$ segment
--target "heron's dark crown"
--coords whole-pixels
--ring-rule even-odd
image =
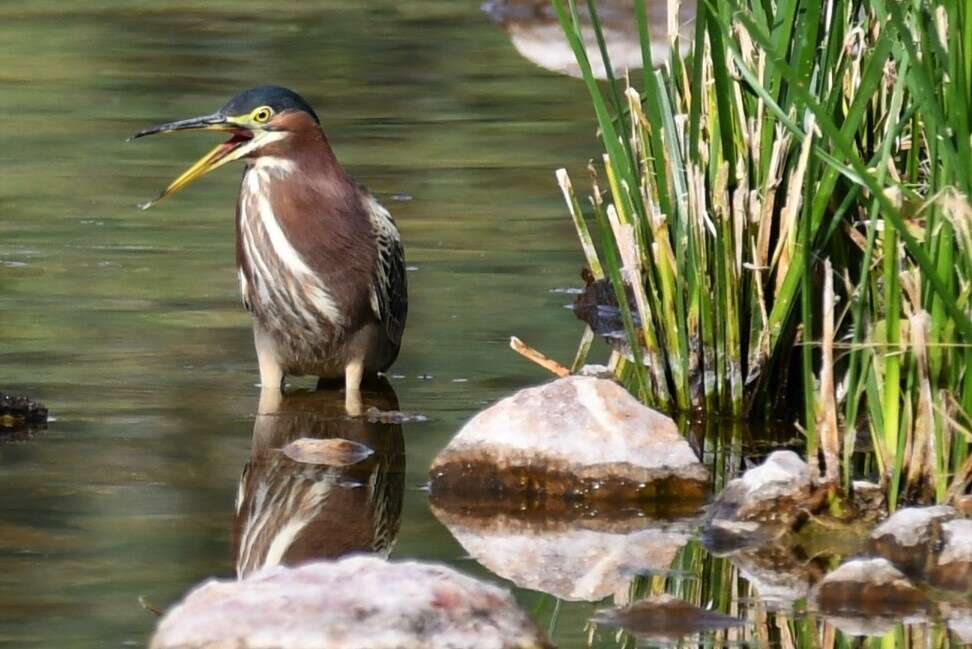
[[[221,108],[219,112],[224,115],[233,116],[250,113],[256,108],[264,105],[269,106],[277,113],[291,110],[295,110],[307,113],[320,125],[320,120],[310,105],[298,94],[284,87],[269,85],[265,85],[246,90],[234,97]]]

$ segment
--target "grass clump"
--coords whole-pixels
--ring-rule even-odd
[[[972,0],[938,0],[903,3],[881,0],[702,0],[698,6],[694,40],[681,44],[677,24],[668,25],[669,60],[651,61],[651,36],[642,2],[634,2],[645,65],[641,75],[623,87],[613,76],[593,0],[585,6],[610,78],[602,85],[594,78],[584,45],[576,0],[551,0],[591,95],[604,150],[586,216],[565,170],[557,173],[594,276],[612,284],[632,356],[621,373],[648,404],[672,410],[799,419],[806,432],[811,460],[822,460],[821,478],[834,483],[862,473],[881,475],[893,504],[901,498],[944,501],[966,493],[971,472],[968,413],[972,412],[972,311],[968,302],[972,275]],[[870,435],[873,466],[859,466],[858,431]],[[668,15],[678,16],[677,0],[671,0]]]

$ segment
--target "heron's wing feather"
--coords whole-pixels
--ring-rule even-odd
[[[376,316],[383,325],[389,340],[396,345],[400,345],[407,313],[407,288],[404,250],[396,224],[388,211],[369,193],[365,198],[366,205],[374,234],[377,251],[377,260],[371,290],[371,306]]]

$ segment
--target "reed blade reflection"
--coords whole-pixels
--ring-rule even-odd
[[[239,484],[234,529],[234,557],[237,575],[242,578],[262,568],[279,564],[296,565],[314,559],[334,559],[351,553],[368,552],[387,557],[397,540],[402,510],[405,464],[404,441],[401,424],[376,422],[345,415],[343,396],[337,391],[297,392],[281,395],[264,390],[254,425],[250,460],[245,467]],[[282,449],[300,438],[323,440],[339,438],[365,446],[375,451],[355,463],[339,466],[302,463],[289,458]],[[361,391],[365,404],[385,411],[398,409],[397,395],[385,379]]]

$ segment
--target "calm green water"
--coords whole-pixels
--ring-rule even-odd
[[[578,81],[542,70],[518,55],[504,31],[480,11],[477,1],[294,1],[282,7],[217,1],[201,7],[185,2],[95,2],[0,4],[0,378],[0,390],[29,393],[49,406],[56,421],[32,442],[0,445],[0,644],[13,647],[119,647],[144,645],[156,619],[137,603],[140,596],[163,609],[207,576],[234,576],[234,504],[241,474],[250,457],[258,395],[248,316],[239,307],[233,257],[233,208],[240,170],[221,170],[147,213],[134,209],[212,144],[204,134],[125,144],[125,136],[152,122],[210,112],[240,89],[269,81],[297,89],[317,107],[339,158],[393,210],[407,246],[411,301],[405,347],[391,379],[401,408],[429,418],[402,426],[406,455],[400,530],[391,557],[445,561],[465,571],[510,585],[472,559],[430,511],[423,488],[430,460],[469,416],[498,397],[548,376],[507,349],[511,333],[569,363],[582,327],[563,306],[571,297],[555,290],[577,284],[581,258],[552,174],[564,163],[581,180],[586,159],[598,154],[588,102]],[[587,645],[586,622],[599,605],[587,602],[563,603],[531,590],[517,589],[517,596],[563,648]],[[600,630],[595,642],[615,647],[614,631]]]

